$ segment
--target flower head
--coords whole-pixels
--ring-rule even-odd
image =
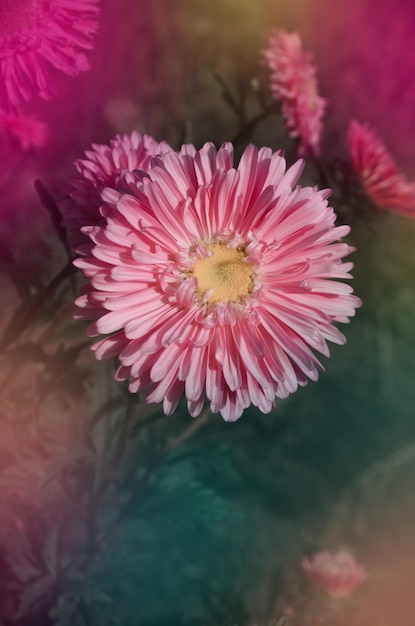
[[[40,148],[44,146],[48,139],[48,128],[46,124],[32,116],[8,114],[0,114],[0,129],[3,129],[17,141],[22,150],[26,151],[32,148]]]
[[[329,355],[326,340],[341,344],[346,340],[332,322],[346,322],[360,304],[350,286],[336,280],[350,277],[351,264],[340,261],[352,248],[337,241],[349,232],[349,226],[334,227],[335,213],[327,203],[328,192],[309,187],[293,187],[303,168],[301,160],[286,171],[285,158],[267,148],[248,147],[235,168],[232,144],[225,144],[218,150],[210,143],[198,151],[191,145],[183,146],[180,153],[170,151],[156,158],[148,172],[128,173],[118,191],[107,188],[101,194],[106,225],[82,229],[92,239],[89,255],[74,262],[90,280],[77,302],[81,318],[96,319],[87,331],[91,335],[107,334],[94,347],[98,358],[119,356],[118,380],[130,379],[130,391],[135,392],[150,386],[147,402],[162,402],[166,414],[173,412],[183,392],[191,415],[198,416],[207,396],[213,412],[220,412],[224,420],[235,421],[251,403],[265,413],[273,409],[275,397],[285,398],[310,379],[317,380],[320,363],[311,349]]]
[[[147,135],[142,135],[136,130],[130,135],[118,135],[110,141],[110,145],[100,144],[93,144],[91,149],[85,152],[86,159],[78,160],[75,164],[80,177],[72,180],[70,185],[66,192],[68,197],[62,208],[64,213],[64,223],[67,228],[70,245],[79,251],[87,244],[88,251],[90,242],[89,238],[81,232],[82,227],[104,225],[106,219],[100,214],[101,196],[101,191],[106,187],[116,188],[121,180],[124,172],[138,169],[148,171],[152,157],[172,149],[166,142],[159,143]]]
[[[270,87],[273,97],[277,100],[282,100],[282,114],[289,132],[290,137],[299,139],[298,156],[317,156],[320,152],[320,141],[322,130],[322,124],[321,120],[326,106],[326,101],[318,95],[318,86],[316,76],[316,70],[312,62],[310,53],[303,51],[300,36],[296,33],[289,33],[279,30],[274,30],[271,34],[267,49],[261,52],[270,70]]]
[[[405,215],[415,217],[415,183],[408,182],[405,177],[399,170],[394,160],[377,134],[365,124],[361,124],[351,119],[348,132],[348,141],[353,169],[360,180],[366,192],[376,204],[383,208]]]
[[[310,580],[318,587],[322,589],[333,598],[345,597],[350,595],[367,577],[367,573],[365,567],[357,563],[353,555],[346,550],[341,550],[333,554],[327,551],[316,553],[311,560],[305,559],[302,562],[303,569]]]
[[[98,4],[99,0],[0,0],[0,109],[7,112],[19,109],[24,102],[30,101],[36,93],[47,100],[55,90],[48,71],[51,66],[71,76],[89,69],[89,64],[84,51],[92,48],[93,36],[97,30]]]

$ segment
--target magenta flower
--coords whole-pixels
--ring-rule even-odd
[[[72,76],[89,69],[89,64],[84,51],[93,48],[93,37],[97,29],[98,6],[99,0],[2,0],[0,4],[0,110],[15,112],[24,103],[30,101],[36,93],[47,100],[56,91],[49,75],[49,68],[52,67]]]
[[[368,125],[363,125],[351,119],[348,132],[348,142],[353,168],[366,192],[376,204],[383,208],[408,216],[415,217],[415,183],[408,182],[405,176],[401,173],[392,157],[376,132],[370,129]]]
[[[301,563],[304,571],[312,583],[323,590],[333,598],[337,598],[349,596],[367,577],[367,573],[365,567],[357,563],[354,557],[346,550],[341,550],[334,554],[327,551],[316,553],[311,560],[305,559]]]
[[[46,144],[49,135],[48,128],[45,122],[39,120],[32,116],[8,114],[0,114],[0,129],[3,129],[17,141],[22,150],[26,151],[32,148],[41,148]]]
[[[347,322],[360,304],[350,286],[336,280],[350,278],[351,264],[340,261],[352,250],[346,243],[336,243],[350,231],[348,226],[334,227],[336,215],[326,200],[330,192],[309,187],[293,187],[303,168],[301,160],[286,171],[285,158],[267,148],[248,147],[235,169],[232,144],[225,144],[218,150],[208,142],[199,152],[191,145],[184,145],[180,153],[170,151],[156,158],[148,172],[128,173],[118,191],[104,188],[102,214],[106,216],[107,225],[82,229],[93,241],[89,255],[74,262],[91,279],[77,302],[80,318],[97,318],[88,329],[88,335],[110,334],[93,346],[99,359],[118,355],[121,363],[115,378],[129,381],[131,393],[150,387],[147,402],[162,402],[165,414],[173,413],[183,392],[191,415],[198,416],[207,397],[213,412],[220,412],[224,420],[235,421],[251,403],[265,413],[273,409],[275,397],[284,398],[311,379],[316,381],[320,364],[312,349],[328,356],[327,340],[343,345],[345,338],[331,322]]]
[[[110,145],[93,144],[92,149],[85,152],[86,159],[78,160],[75,164],[81,178],[71,180],[71,185],[66,191],[68,198],[62,207],[64,214],[64,222],[68,232],[69,244],[80,253],[85,246],[88,252],[90,245],[90,241],[88,237],[82,234],[81,229],[85,226],[105,225],[105,221],[100,212],[101,199],[100,195],[104,187],[116,188],[120,181],[124,172],[139,169],[147,171],[153,157],[172,149],[166,142],[158,143],[151,137],[135,131],[130,135],[118,135],[110,141]]]
[[[300,36],[296,33],[289,33],[279,30],[274,30],[271,34],[267,48],[261,53],[270,70],[270,88],[274,99],[282,101],[282,115],[291,138],[298,138],[299,142],[298,155],[306,157],[320,155],[320,141],[322,130],[322,124],[321,119],[325,111],[326,101],[318,95],[318,86],[315,74],[316,70],[312,62],[310,53],[303,51]]]

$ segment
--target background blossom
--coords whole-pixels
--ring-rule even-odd
[[[348,142],[353,168],[367,194],[381,207],[408,216],[415,217],[415,182],[408,182],[383,143],[376,133],[366,124],[362,125],[355,120],[351,120],[348,132]]]
[[[359,564],[351,553],[346,550],[341,550],[336,553],[331,553],[326,551],[317,553],[310,559],[304,559],[302,562],[303,569],[312,583],[323,590],[333,598],[337,598],[349,596],[354,590],[364,582],[367,577],[365,566]]]
[[[71,76],[75,76],[80,72],[90,68],[85,51],[93,48],[93,38],[98,26],[99,0],[2,0],[0,7],[0,110],[13,111],[32,99],[33,95],[37,94],[44,98],[48,98],[56,91],[48,68],[53,67]]]
[[[171,150],[166,142],[159,143],[149,135],[141,135],[138,131],[134,131],[129,135],[118,135],[110,141],[110,145],[93,144],[91,149],[85,152],[86,158],[78,160],[75,164],[80,177],[72,179],[71,184],[66,191],[68,199],[62,206],[64,213],[64,223],[68,230],[69,243],[73,248],[78,250],[90,240],[80,230],[85,226],[96,226],[105,224],[105,220],[100,212],[101,199],[100,194],[105,187],[117,188],[125,172],[137,169],[148,171],[153,157]]]
[[[297,33],[290,33],[280,30],[274,30],[271,35],[267,47],[262,53],[270,71],[270,88],[274,99],[282,101],[282,114],[290,137],[299,139],[298,156],[316,156],[320,154],[320,144],[322,129],[321,121],[327,102],[319,96],[316,75],[316,69],[312,63],[310,52],[303,51],[301,39]]]

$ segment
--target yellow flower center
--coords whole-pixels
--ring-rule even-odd
[[[237,302],[250,294],[253,284],[253,272],[252,265],[245,261],[246,256],[243,250],[235,248],[228,248],[225,244],[219,243],[208,245],[206,249],[213,253],[211,256],[197,259],[192,269],[192,273],[198,280],[197,294],[203,298],[208,292],[213,291],[207,298],[207,302],[213,303],[224,302]]]

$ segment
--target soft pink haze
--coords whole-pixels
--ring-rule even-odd
[[[361,124],[355,120],[351,120],[348,131],[348,144],[353,168],[367,194],[371,197],[373,201],[381,207],[406,216],[415,217],[415,182],[409,182],[400,170],[384,144],[375,131],[366,124]]]
[[[20,148],[25,151],[42,147],[47,143],[49,136],[48,128],[46,123],[32,116],[25,115],[3,114],[0,113],[0,128],[6,132],[17,141]]]
[[[367,573],[365,567],[357,562],[354,556],[348,550],[340,550],[334,554],[327,551],[317,553],[310,559],[304,559],[302,562],[302,567],[307,576],[313,584],[323,590],[329,595],[334,598],[347,597],[359,586],[367,579]]]
[[[93,39],[98,27],[99,0],[0,0],[0,110],[11,112],[18,110],[35,95],[47,99],[56,92],[50,70],[53,68],[59,70],[70,76],[74,76],[90,68],[85,52],[93,48]]]
[[[115,378],[130,381],[129,391],[136,392],[152,386],[146,402],[162,402],[166,415],[174,411],[183,393],[191,416],[200,414],[207,396],[212,412],[220,412],[224,420],[236,421],[252,403],[265,413],[273,410],[275,397],[285,398],[310,379],[317,380],[320,364],[312,350],[329,356],[327,341],[344,344],[345,338],[332,322],[347,322],[360,304],[351,287],[338,280],[349,279],[352,263],[341,263],[353,248],[338,241],[350,232],[348,226],[335,227],[335,214],[327,201],[329,190],[295,186],[303,168],[301,159],[287,170],[284,157],[268,148],[247,147],[235,169],[232,144],[225,144],[218,150],[209,142],[200,150],[185,144],[179,153],[170,151],[155,158],[148,172],[127,173],[118,190],[107,188],[102,192],[102,212],[107,225],[82,228],[94,244],[89,255],[74,262],[90,280],[77,302],[80,318],[96,319],[88,328],[89,336],[110,335],[94,345],[97,359],[119,356],[121,364]]]
[[[290,137],[299,140],[298,155],[303,157],[316,156],[320,155],[320,144],[323,125],[321,120],[325,110],[326,101],[318,95],[318,85],[316,77],[316,69],[313,64],[310,53],[303,50],[300,36],[296,33],[291,33],[281,30],[274,30],[269,38],[268,47],[261,53],[270,70],[270,89],[275,100],[282,100],[282,114]]]

